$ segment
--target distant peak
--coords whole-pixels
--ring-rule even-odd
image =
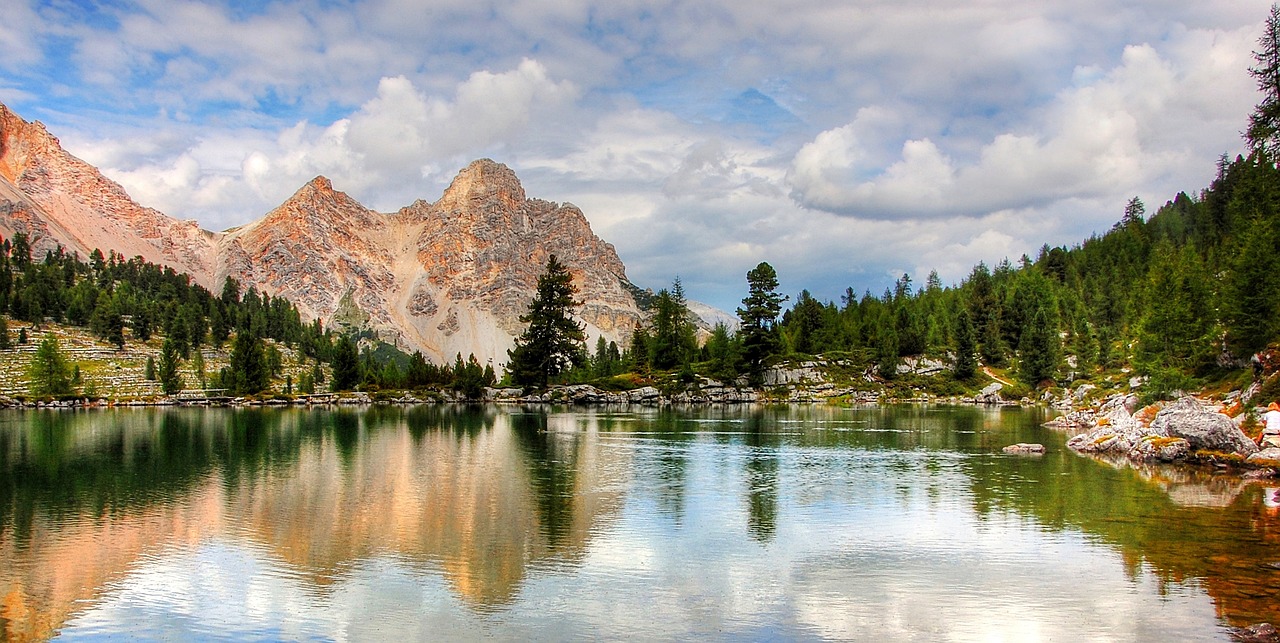
[[[308,186],[321,191],[333,191],[332,182],[326,177],[322,175],[317,175],[306,185]]]

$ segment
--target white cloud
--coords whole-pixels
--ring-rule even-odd
[[[1245,69],[1269,2],[1063,1],[986,3],[792,0],[782,3],[647,0],[599,5],[588,2],[363,0],[353,3],[287,0],[260,8],[191,0],[147,0],[129,5],[96,7],[94,15],[20,3],[0,28],[0,64],[31,68],[0,83],[0,93],[26,116],[44,119],[74,152],[103,167],[143,203],[217,229],[258,218],[318,173],[371,207],[387,210],[439,194],[458,168],[483,155],[515,167],[531,196],[580,204],[600,236],[615,244],[637,283],[660,286],[679,273],[692,294],[730,308],[741,295],[743,272],[764,259],[779,267],[785,288],[834,297],[849,285],[878,292],[898,274],[938,268],[946,281],[964,276],[973,262],[1032,252],[1042,243],[1070,243],[1111,224],[1128,198],[1138,194],[1151,206],[1209,182],[1217,154],[1239,150],[1238,134],[1256,98]],[[732,102],[755,88],[795,116],[785,122],[727,122]]]
[[[1149,45],[1127,46],[1117,67],[1098,77],[1096,70],[1082,70],[1074,76],[1085,83],[1062,91],[1050,105],[1029,115],[1020,132],[1008,131],[994,135],[973,158],[957,158],[929,137],[905,140],[896,160],[875,155],[873,145],[864,144],[865,121],[879,112],[865,109],[848,125],[822,132],[796,153],[790,177],[796,199],[807,206],[865,218],[975,216],[1006,209],[1042,206],[1068,198],[1116,197],[1151,188],[1151,182],[1174,173],[1189,179],[1193,162],[1208,167],[1217,150],[1203,144],[1224,144],[1241,122],[1221,115],[1248,113],[1253,90],[1245,71],[1249,61],[1250,29],[1229,33],[1182,31],[1163,52]],[[1216,97],[1211,105],[1204,96]],[[938,133],[945,146],[945,133]]]

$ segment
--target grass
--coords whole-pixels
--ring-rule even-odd
[[[0,394],[23,399],[29,392],[28,366],[40,342],[51,333],[56,339],[70,367],[79,366],[81,374],[81,393],[92,392],[102,398],[115,401],[146,400],[164,396],[160,384],[144,377],[148,356],[158,363],[164,337],[154,335],[145,342],[132,337],[127,328],[123,350],[99,340],[86,329],[46,322],[38,327],[9,320],[10,335],[15,344],[8,350],[0,350]],[[311,363],[303,360],[301,354],[281,344],[275,344],[282,356],[282,374],[271,383],[275,393],[285,389],[285,375],[291,376],[295,388],[303,375],[310,372]],[[218,372],[229,364],[229,344],[221,348],[201,347],[201,353],[205,362],[206,384]],[[179,369],[186,389],[203,388],[189,358],[181,362]],[[23,345],[16,344],[19,329],[27,329],[28,341]]]

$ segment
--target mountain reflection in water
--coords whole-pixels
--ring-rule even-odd
[[[842,409],[820,407],[614,410],[425,405],[332,410],[196,409],[7,412],[0,415],[0,626],[7,641],[84,636],[287,638],[604,637],[838,637],[1224,637],[1224,626],[1279,620],[1279,521],[1262,484],[1186,469],[1131,468],[1079,457],[1063,449],[1064,436],[1040,429],[1041,413],[916,406]],[[1005,457],[999,447],[1017,441],[1043,441],[1050,449],[1043,458]]]

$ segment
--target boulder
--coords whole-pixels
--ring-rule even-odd
[[[1250,439],[1225,415],[1205,409],[1195,398],[1183,397],[1174,404],[1162,409],[1151,423],[1151,434],[1183,438],[1188,442],[1192,450],[1208,450],[1232,453],[1248,456],[1258,451],[1257,445]]]
[[[1127,452],[1127,457],[1131,460],[1139,462],[1153,461],[1164,462],[1172,462],[1186,459],[1190,453],[1190,444],[1186,439],[1147,435],[1140,440]]]
[[[983,388],[974,399],[974,402],[978,404],[986,404],[991,405],[1000,404],[1004,401],[998,392],[1003,388],[1003,384],[994,381],[993,383]]]
[[[1003,452],[1008,454],[1029,455],[1041,455],[1045,453],[1045,448],[1042,444],[1030,443],[1017,443],[1019,444],[1010,445],[1003,448]]]
[[[657,389],[651,386],[645,386],[628,392],[628,400],[631,402],[653,402],[657,400],[661,397],[661,392]]]

